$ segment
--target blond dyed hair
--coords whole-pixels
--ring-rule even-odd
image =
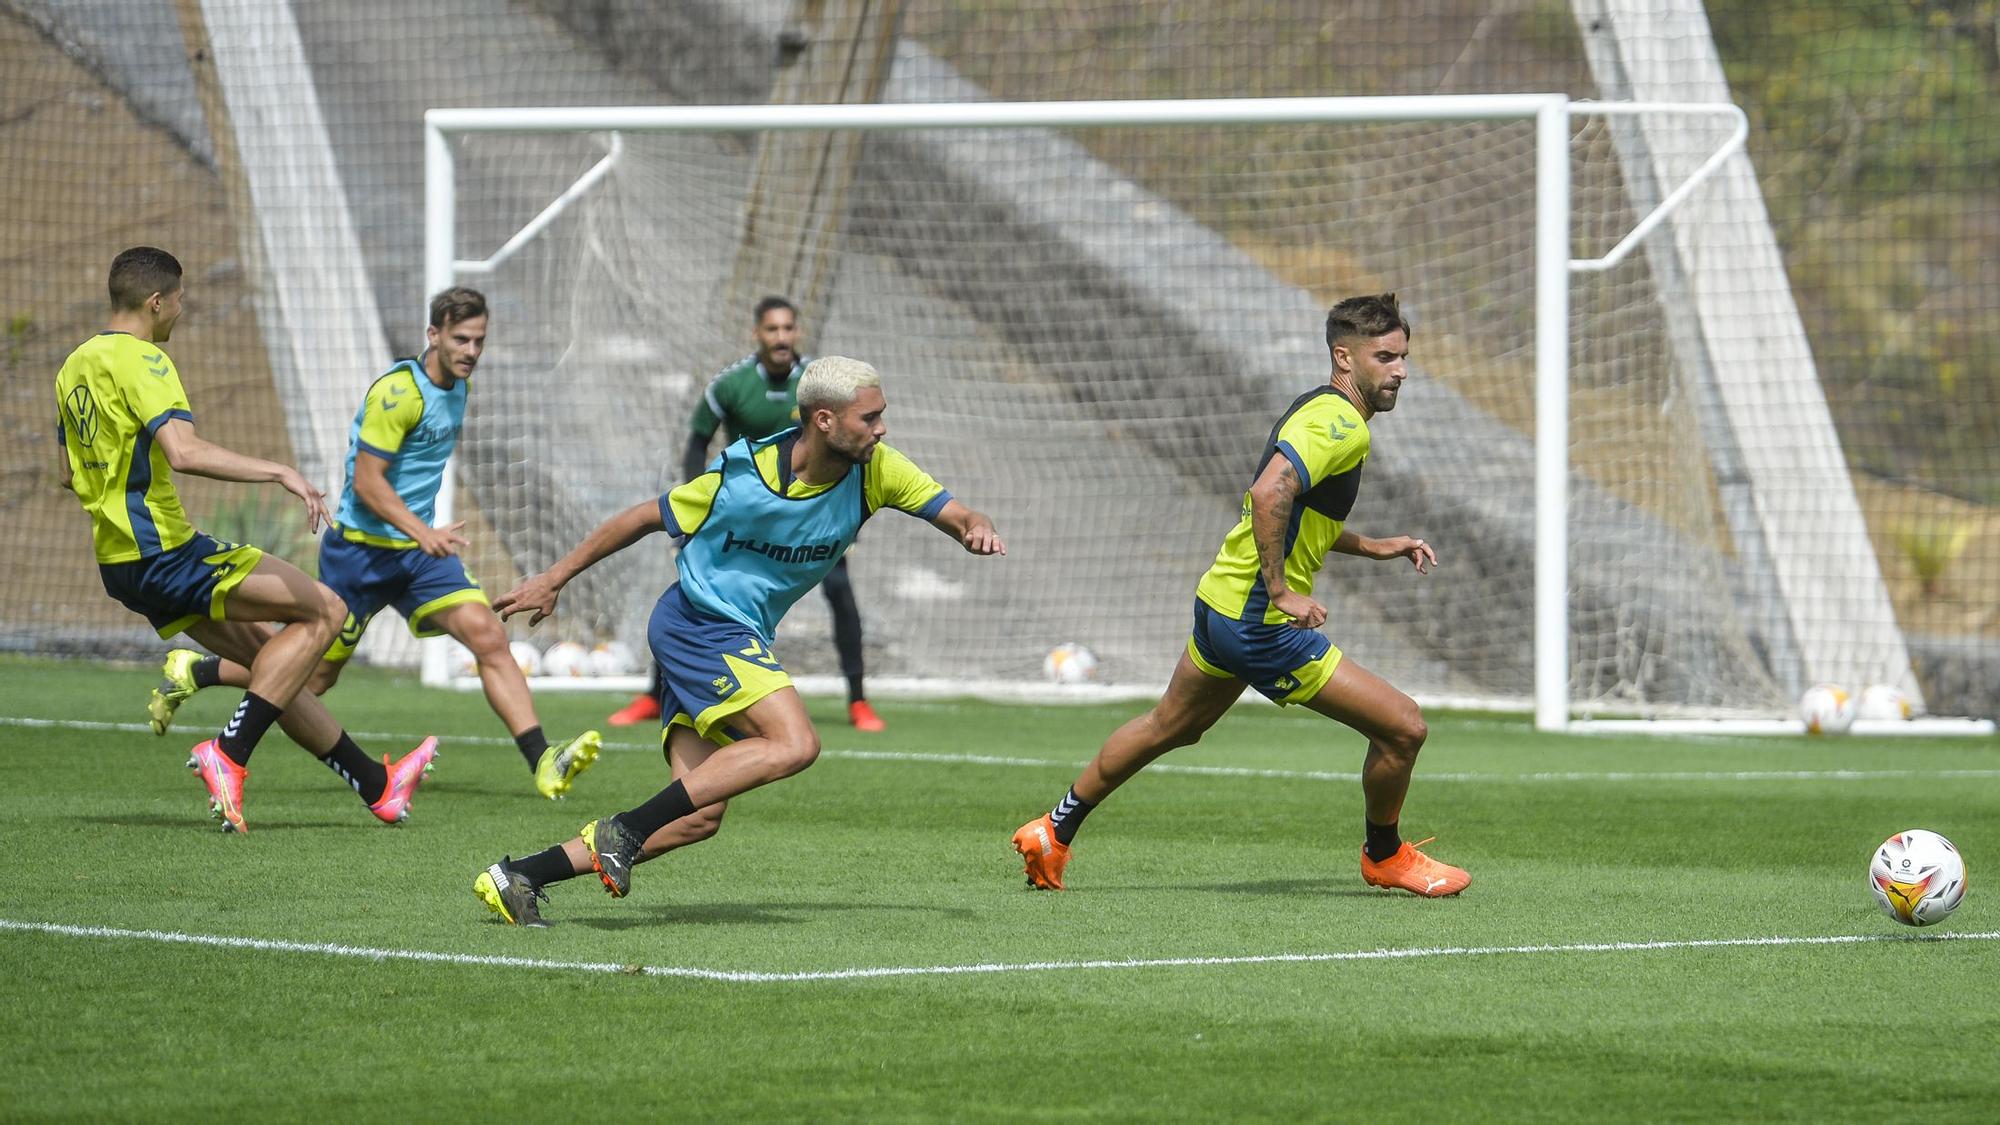
[[[841,356],[823,356],[808,363],[798,386],[797,400],[801,418],[809,418],[813,411],[823,408],[837,411],[853,402],[860,388],[882,386],[879,374],[872,365],[860,360]]]

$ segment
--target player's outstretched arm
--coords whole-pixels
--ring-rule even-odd
[[[561,589],[570,580],[599,561],[664,528],[658,501],[645,501],[624,510],[603,522],[575,548],[547,570],[524,580],[512,590],[494,601],[493,607],[504,620],[519,612],[531,612],[530,626],[554,614]]]
[[[309,531],[316,532],[331,521],[322,492],[314,487],[295,469],[287,465],[242,454],[200,438],[190,421],[175,417],[161,425],[154,436],[174,471],[213,479],[246,483],[278,483],[305,504]]]
[[[470,542],[460,534],[466,521],[459,521],[445,528],[434,528],[418,517],[387,478],[388,460],[365,450],[356,450],[353,471],[356,499],[371,512],[415,542],[426,555],[440,558],[455,555]]]
[[[1382,561],[1406,557],[1411,560],[1419,573],[1426,573],[1437,565],[1435,550],[1422,539],[1406,536],[1375,539],[1360,535],[1344,528],[1341,534],[1331,546],[1333,551]]]
[[[970,553],[977,555],[1006,555],[1004,543],[987,516],[953,499],[947,503],[932,520],[933,525],[954,538]]]
[[[697,432],[690,434],[683,452],[681,466],[683,482],[694,480],[704,472],[708,459],[708,448],[712,434],[704,435]]]

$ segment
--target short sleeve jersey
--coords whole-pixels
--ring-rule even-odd
[[[1370,433],[1360,410],[1333,388],[1323,385],[1297,398],[1274,427],[1252,479],[1261,475],[1273,456],[1289,460],[1301,483],[1284,537],[1286,588],[1309,596],[1327,551],[1340,534],[1358,493],[1361,472],[1370,450]],[[1215,611],[1237,620],[1277,624],[1289,619],[1270,605],[1270,593],[1263,580],[1252,529],[1250,494],[1245,492],[1240,520],[1227,535],[1211,567],[1198,584],[1197,597]]]
[[[463,424],[469,381],[459,380],[448,390],[436,386],[425,373],[422,359],[412,358],[399,361],[371,385],[351,423],[343,489],[335,518],[340,526],[365,542],[387,547],[410,548],[417,545],[360,501],[355,488],[356,453],[364,451],[390,462],[385,478],[413,513],[427,524],[433,521],[437,494]]]
[[[175,417],[192,421],[193,415],[175,365],[159,345],[122,332],[104,332],[90,338],[71,353],[55,378],[59,438],[69,458],[74,493],[92,517],[94,553],[98,563],[121,563],[150,558],[188,542],[194,534],[172,480],[169,462],[155,441],[159,428]]]
[[[768,437],[799,424],[796,393],[809,357],[797,356],[789,375],[781,382],[772,379],[754,353],[724,369],[710,380],[691,418],[690,431],[704,438],[712,437],[718,428],[725,428],[727,440]]]
[[[869,461],[830,484],[808,484],[792,475],[790,461],[798,431],[790,430],[762,441],[740,440],[725,448],[703,474],[660,497],[659,505],[666,531],[684,543],[676,561],[683,592],[698,610],[752,627],[768,642],[785,612],[832,569],[864,522],[877,510],[892,509],[928,520],[936,517],[952,499],[946,490],[899,451],[878,443]]]

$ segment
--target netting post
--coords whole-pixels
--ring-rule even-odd
[[[1567,724],[1569,704],[1568,542],[1567,531],[1569,438],[1568,433],[1570,138],[1568,99],[1554,99],[1536,112],[1536,215],[1535,242],[1536,460],[1534,678],[1536,728],[1545,731],[1561,731]]]
[[[429,297],[454,283],[456,171],[448,138],[427,116],[425,124],[425,228],[423,305],[426,311],[419,326],[419,340],[428,321]],[[431,686],[444,686],[450,677],[447,665],[448,641],[441,636],[421,641],[420,681]],[[435,504],[435,526],[449,526],[455,514],[456,458],[447,467]]]

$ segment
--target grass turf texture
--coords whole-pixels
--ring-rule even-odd
[[[665,783],[650,729],[622,731],[565,804],[535,798],[526,769],[479,696],[428,692],[400,676],[354,671],[329,702],[370,751],[403,753],[421,732],[441,735],[443,754],[406,827],[377,824],[333,775],[274,731],[253,760],[244,839],[214,830],[184,751],[225,719],[236,693],[216,688],[190,703],[166,740],[142,727],[151,669],[0,659],[0,839],[16,862],[0,889],[0,919],[474,955],[759,972],[1835,935],[1900,935],[1863,886],[1870,846],[1895,829],[1942,831],[1968,853],[1975,891],[1942,933],[2000,930],[1980,878],[2000,854],[2000,758],[1989,741],[1560,739],[1535,735],[1520,721],[1436,715],[1404,827],[1476,877],[1465,897],[1429,902],[1360,884],[1358,785],[1303,772],[1353,773],[1360,739],[1314,716],[1246,705],[1166,764],[1293,771],[1285,777],[1149,772],[1091,816],[1061,896],[1025,890],[1007,834],[1059,797],[1078,766],[1136,705],[1067,708],[889,702],[885,735],[852,733],[836,700],[811,700],[828,752],[808,773],[738,799],[718,839],[637,869],[631,899],[611,901],[590,876],[553,887],[546,932],[499,926],[468,891],[479,868],[568,838],[586,818],[630,807]],[[1985,940],[1437,956],[1422,959],[1096,968],[829,981],[725,982],[507,966],[412,962],[3,931],[6,1117],[445,1120],[517,1105],[539,1117],[662,1116],[727,1119],[1261,1118],[1630,1120],[1982,1118],[2000,1098],[1991,1052],[2000,997],[2000,942]],[[553,737],[599,723],[616,699],[562,694],[537,701]],[[1879,775],[1745,780],[1601,776],[1749,770]],[[21,725],[22,718],[136,724],[138,730]],[[856,754],[948,755],[951,760],[885,760]]]

